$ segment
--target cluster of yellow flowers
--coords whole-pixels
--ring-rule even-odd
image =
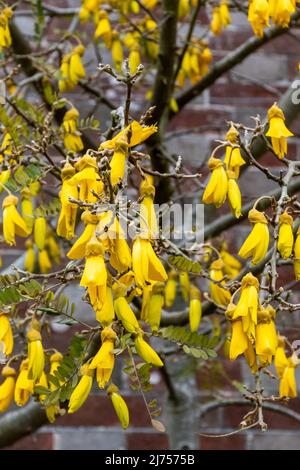
[[[230,12],[228,6],[228,1],[226,0],[221,0],[219,4],[213,8],[212,17],[212,19],[210,27],[211,30],[214,35],[220,35],[223,30],[227,28],[227,27],[231,22],[231,17]]]
[[[264,33],[264,29],[270,26],[269,20],[271,19],[275,25],[282,27],[288,27],[291,21],[291,17],[296,10],[296,3],[299,3],[299,0],[250,0],[249,2],[248,19],[252,27],[255,34],[259,37],[263,37]]]

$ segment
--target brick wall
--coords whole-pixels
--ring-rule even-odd
[[[176,154],[180,153],[189,166],[195,170],[199,169],[211,150],[215,139],[224,138],[225,122],[231,120],[250,124],[249,117],[258,114],[265,116],[268,107],[278,100],[296,74],[299,58],[299,48],[300,30],[275,40],[217,81],[213,87],[187,107],[173,121],[169,127],[169,149]],[[130,427],[126,432],[122,431],[109,401],[105,395],[95,391],[78,413],[58,419],[56,424],[45,426],[33,435],[23,438],[9,448],[14,449],[168,449],[168,441],[166,435],[157,433],[150,425],[141,397],[130,391],[123,376],[118,376],[118,382],[129,406],[132,418]],[[266,419],[270,430],[266,433],[253,430],[222,438],[199,437],[199,449],[298,449],[300,445],[300,427],[297,421],[287,416],[266,412]],[[244,406],[231,406],[217,409],[205,415],[199,424],[199,433],[223,434],[235,430],[248,408]],[[212,40],[212,48],[215,59],[220,58],[241,44],[246,39],[252,35],[249,25],[240,14],[234,15],[234,24],[220,37]],[[252,167],[240,178],[244,201],[249,200],[271,189],[274,185]],[[231,377],[242,382],[251,383],[251,377],[242,359],[233,363],[223,360],[222,365]],[[290,146],[290,158],[300,159],[300,118],[290,127],[297,136]],[[153,380],[156,384],[153,392],[162,407],[165,399],[165,388],[158,372],[153,372]],[[205,378],[200,372],[199,377],[199,403],[206,402],[213,394],[203,389]],[[57,332],[57,327],[54,333],[55,342],[63,348],[72,330]],[[234,238],[238,246],[241,242],[245,231],[240,228],[225,235],[230,243]],[[271,155],[265,155],[261,161],[276,170],[277,160]],[[236,391],[226,383],[221,383],[221,390],[229,397],[236,396]],[[292,400],[289,406],[300,413],[300,400]],[[274,384],[267,380],[265,386],[267,390],[273,390]],[[297,317],[289,320],[291,328],[297,325]],[[177,131],[188,130],[186,135],[175,136]],[[283,273],[288,280],[291,273]],[[191,132],[197,127],[197,132]],[[80,99],[76,104],[80,106]]]

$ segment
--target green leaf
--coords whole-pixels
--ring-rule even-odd
[[[195,274],[199,274],[202,270],[202,266],[199,262],[195,262],[183,255],[172,255],[168,257],[168,262],[173,266],[182,271],[190,272]]]
[[[48,388],[41,386],[38,385],[34,387],[34,393],[40,395],[48,395],[50,394],[50,390]]]

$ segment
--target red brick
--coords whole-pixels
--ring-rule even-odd
[[[10,446],[9,446],[4,449],[11,450],[52,450],[53,446],[53,437],[52,433],[35,433],[25,437],[19,440]]]
[[[205,437],[201,436],[199,440],[200,442],[200,449],[203,450],[246,450],[246,440],[245,436],[240,434],[235,435],[217,438],[211,437]]]
[[[159,433],[136,433],[127,433],[127,450],[165,450],[169,448],[167,435],[162,433],[158,434]]]

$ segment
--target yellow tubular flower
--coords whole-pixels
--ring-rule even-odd
[[[35,253],[33,245],[32,240],[26,240],[25,244],[26,250],[25,256],[24,265],[25,270],[31,273],[33,273],[35,268]]]
[[[12,367],[6,366],[4,366],[1,374],[4,380],[2,384],[0,386],[0,413],[2,413],[6,411],[9,407],[12,401],[14,396],[15,382],[16,371]]]
[[[236,180],[236,176],[235,172],[231,170],[227,170],[228,184],[228,200],[231,211],[233,215],[237,218],[241,217],[242,213],[241,214],[242,199],[240,190]]]
[[[241,294],[235,310],[234,311],[232,318],[234,320],[241,317],[242,319],[244,332],[246,333],[249,339],[255,338],[255,327],[257,324],[257,315],[259,304],[258,292],[259,290],[259,283],[256,277],[253,276],[252,273],[249,273],[243,277],[241,285]]]
[[[273,22],[278,26],[285,28],[289,26],[292,14],[296,11],[296,4],[295,0],[269,0],[270,6],[270,12]]]
[[[178,13],[178,18],[181,20],[185,17],[190,13],[190,9],[189,0],[179,0]]]
[[[141,312],[141,317],[140,315],[141,320],[148,322],[150,300],[153,286],[153,284],[151,283],[149,284],[144,286],[143,291],[142,303]]]
[[[189,317],[189,323],[191,332],[197,332],[201,321],[202,313],[201,294],[199,290],[196,286],[191,286],[190,291]]]
[[[16,244],[15,239],[15,235],[26,237],[28,234],[27,227],[25,222],[18,212],[16,208],[18,202],[18,198],[13,195],[7,195],[3,200],[2,206],[3,210],[3,232],[4,238],[7,244],[11,246]]]
[[[8,317],[2,312],[0,312],[0,352],[8,356],[12,353],[14,345],[13,334],[11,326]]]
[[[84,149],[84,145],[81,138],[81,134],[78,128],[79,113],[76,108],[72,107],[71,109],[66,112],[63,119],[62,128],[64,135],[64,145],[66,149],[72,152],[77,153]]]
[[[135,347],[136,350],[138,355],[146,362],[155,366],[159,367],[163,367],[163,363],[159,356],[158,355],[148,343],[143,339],[142,335],[138,334],[140,335],[137,335],[134,341]]]
[[[211,21],[210,28],[213,34],[216,35],[220,35],[222,31],[222,20],[221,16],[220,7],[218,6],[213,8],[212,20]]]
[[[93,381],[94,371],[89,369],[88,365],[84,364],[80,369],[81,377],[78,384],[73,391],[70,397],[68,409],[68,414],[72,414],[78,410],[84,403],[88,397],[92,387]]]
[[[110,175],[111,184],[114,186],[121,182],[125,175],[126,166],[126,162],[128,154],[128,147],[127,138],[126,134],[121,137],[117,142],[116,140],[113,156],[111,160],[110,165],[111,170]]]
[[[176,270],[172,269],[169,274],[167,282],[165,288],[165,306],[170,309],[173,305],[176,297],[177,285],[177,274]]]
[[[190,290],[190,284],[189,275],[187,271],[181,271],[179,274],[179,279],[181,295],[185,302],[187,302],[189,298]]]
[[[297,387],[295,375],[295,369],[299,364],[299,360],[295,352],[288,360],[288,363],[283,372],[280,382],[280,387],[279,389],[280,397],[288,397],[293,398],[297,397]]]
[[[97,26],[95,31],[94,36],[97,39],[101,37],[103,40],[107,48],[110,48],[111,46],[112,35],[111,28],[107,12],[104,10],[99,10],[95,15],[94,20],[95,18],[95,23]]]
[[[22,217],[26,224],[27,228],[28,234],[31,234],[33,227],[34,223],[33,206],[30,189],[28,188],[23,188],[21,191],[21,213]]]
[[[220,13],[222,25],[223,25],[225,29],[231,22],[231,18],[227,0],[221,0],[220,7]]]
[[[264,34],[264,28],[269,27],[269,18],[270,10],[268,0],[250,0],[249,5],[248,16],[248,20],[251,25],[255,35],[262,38]]]
[[[76,186],[69,184],[70,179],[74,176],[75,172],[75,168],[67,162],[63,168],[61,173],[62,175],[62,188],[59,195],[61,203],[61,210],[58,222],[56,231],[57,235],[70,240],[74,237],[75,226],[77,210],[77,205],[70,202],[69,197],[76,199],[78,199],[78,190]]]
[[[76,241],[72,247],[67,254],[67,257],[73,260],[83,258],[85,255],[86,245],[91,239],[95,233],[99,219],[98,215],[92,214],[87,210],[81,214],[81,219],[85,226],[85,228],[81,235]]]
[[[50,356],[50,374],[54,376],[55,376],[55,373],[60,366],[63,359],[63,355],[57,351]],[[50,389],[53,390],[57,387],[52,383],[50,383]]]
[[[113,406],[118,417],[123,428],[123,429],[127,429],[127,428],[129,424],[129,413],[128,408],[124,400],[119,393],[118,394],[119,390],[114,384],[112,384],[108,387],[107,392],[111,399]]]
[[[159,0],[141,0],[141,2],[144,6],[150,10],[152,10],[157,5],[158,1]]]
[[[249,345],[249,340],[246,334],[243,329],[243,324],[241,318],[233,319],[234,313],[236,309],[236,305],[230,302],[227,308],[226,313],[226,318],[231,321],[231,337],[229,349],[229,359],[234,360],[240,355],[245,353],[248,349]]]
[[[29,363],[28,358],[22,361],[20,367],[19,374],[16,381],[14,395],[14,399],[17,406],[24,406],[28,401],[30,397],[33,392],[34,384],[33,380],[28,379],[28,367]]]
[[[39,250],[43,250],[45,246],[46,236],[46,221],[44,217],[40,216],[35,219],[34,228],[34,241],[36,245]]]
[[[39,266],[41,273],[45,274],[50,272],[49,271],[51,270],[52,266],[48,253],[44,248],[43,250],[39,251],[38,254],[38,260]]]
[[[61,260],[61,253],[60,248],[54,235],[52,231],[48,230],[46,241],[46,249],[48,250],[50,258],[53,259],[56,264],[60,264]]]
[[[112,289],[110,285],[108,284],[106,288],[106,293],[105,298],[103,304],[101,308],[97,308],[97,305],[93,306],[94,309],[96,313],[96,318],[99,323],[104,326],[107,325],[111,324],[115,317],[114,305],[113,302]]]
[[[89,364],[89,369],[97,369],[97,375],[96,375],[99,388],[104,388],[110,379],[113,371],[115,360],[114,353],[113,355],[114,344],[117,337],[116,333],[109,327],[107,327],[102,330],[101,334],[101,338],[102,344],[98,352],[94,357],[90,365]]]
[[[245,259],[251,256],[252,258],[252,264],[256,265],[262,261],[265,257],[268,249],[269,243],[269,236],[268,223],[264,213],[260,212],[255,209],[251,209],[248,214],[248,219],[254,225],[251,232],[240,249],[238,255]]]
[[[255,347],[257,355],[262,356],[264,363],[270,365],[272,358],[276,352],[278,344],[278,339],[274,320],[275,320],[276,313],[272,306],[268,306],[267,308],[261,308],[258,313],[258,322],[256,326],[256,343]]]
[[[283,111],[275,104],[268,110],[269,129],[266,136],[271,138],[272,146],[275,153],[279,159],[283,159],[287,152],[287,138],[294,135],[285,125],[285,117]]]
[[[33,380],[35,382],[39,381],[44,369],[45,361],[44,351],[43,349],[40,332],[36,329],[32,328],[27,332],[28,346],[28,358],[29,362],[28,367],[28,378]]]
[[[138,67],[141,63],[140,51],[140,47],[138,42],[135,42],[131,47],[128,60],[129,64],[129,66],[130,74],[133,75],[136,73]]]
[[[31,193],[33,197],[37,196],[41,189],[41,183],[39,181],[35,181],[29,184],[29,188]]]
[[[112,57],[113,62],[116,69],[120,74],[122,66],[122,65],[124,58],[123,50],[118,31],[114,30],[112,33],[112,45],[111,49]]]
[[[157,132],[158,128],[154,125],[148,126],[142,126],[138,121],[133,121],[132,123],[116,135],[113,139],[103,142],[100,146],[100,150],[105,149],[114,149],[117,141],[119,141],[120,137],[131,133],[130,142],[128,142],[129,147],[133,147],[143,142],[149,138],[153,133]]]
[[[103,184],[99,176],[97,163],[95,158],[90,156],[86,154],[77,161],[75,168],[78,172],[69,180],[69,184],[74,185],[80,185],[79,198],[84,201],[91,203],[96,202],[97,198],[92,194],[92,190],[100,195],[103,190]]]
[[[140,209],[139,207],[140,215],[140,229],[142,234],[144,238],[152,239],[157,237],[158,233],[158,227],[156,214],[154,206],[155,189],[153,185],[148,183],[145,179],[141,184],[140,190],[140,194],[143,198],[140,204]]]
[[[284,259],[290,258],[293,248],[294,243],[293,226],[293,218],[286,211],[280,215],[279,220],[279,233],[277,247],[281,257]]]
[[[10,46],[12,41],[10,32],[9,27],[9,21],[13,15],[13,11],[11,8],[7,7],[0,12],[0,49],[2,48],[6,48]]]
[[[210,295],[212,299],[216,304],[225,306],[229,303],[231,296],[230,292],[221,287],[219,283],[225,284],[223,271],[224,267],[224,263],[222,259],[218,259],[211,264],[210,269],[210,278],[212,279],[210,282]],[[216,283],[212,281],[218,281]]]
[[[105,263],[104,256],[104,252],[102,244],[95,238],[97,237],[92,237],[90,241],[86,244],[86,259],[84,271],[80,283],[80,285],[88,288],[91,304],[95,305],[97,301],[97,308],[101,308],[105,300],[106,294],[107,273]]]
[[[164,283],[158,282],[153,286],[149,302],[147,321],[151,327],[152,331],[157,331],[160,325],[161,318],[162,308],[164,304]]]
[[[114,305],[115,311],[117,318],[121,321],[123,326],[128,332],[132,333],[136,333],[141,329],[135,315],[131,308],[128,304],[125,297],[126,295],[126,287],[119,284],[113,286],[114,300]]]
[[[246,163],[241,154],[240,148],[238,147],[239,143],[239,133],[237,129],[232,124],[226,135],[226,140],[234,146],[228,145],[226,146],[226,150],[224,162],[226,166],[227,170],[231,170],[231,171],[235,172],[236,180],[239,176],[240,171],[240,167]]]
[[[206,204],[213,204],[218,208],[222,206],[226,199],[228,188],[228,181],[223,162],[221,160],[211,157],[208,162],[208,166],[212,174],[204,192],[203,197],[203,202]]]
[[[9,179],[11,174],[11,170],[9,168],[8,170],[4,170],[0,172],[0,194],[1,194],[4,188],[3,185],[5,185]],[[0,157],[0,163],[1,161],[1,155]]]
[[[85,49],[83,45],[79,45],[73,49],[71,53],[70,59],[69,72],[69,77],[70,81],[76,84],[83,78],[86,76],[85,70],[83,66],[81,61],[81,57],[83,56]]]
[[[132,263],[134,274],[135,274],[136,284],[141,287],[145,286],[146,282],[157,281],[162,282],[166,281],[168,277],[163,265],[155,253],[149,240],[143,239],[138,237],[133,241],[132,254]]]
[[[221,257],[225,265],[224,268],[224,273],[231,279],[235,278],[239,273],[242,267],[242,264],[233,256],[228,252],[227,248],[226,243],[223,243],[220,251]]]
[[[283,375],[285,369],[288,365],[288,360],[286,356],[285,349],[285,338],[282,336],[278,335],[278,345],[275,354],[274,360],[274,364],[277,374],[280,379],[284,376]]]

